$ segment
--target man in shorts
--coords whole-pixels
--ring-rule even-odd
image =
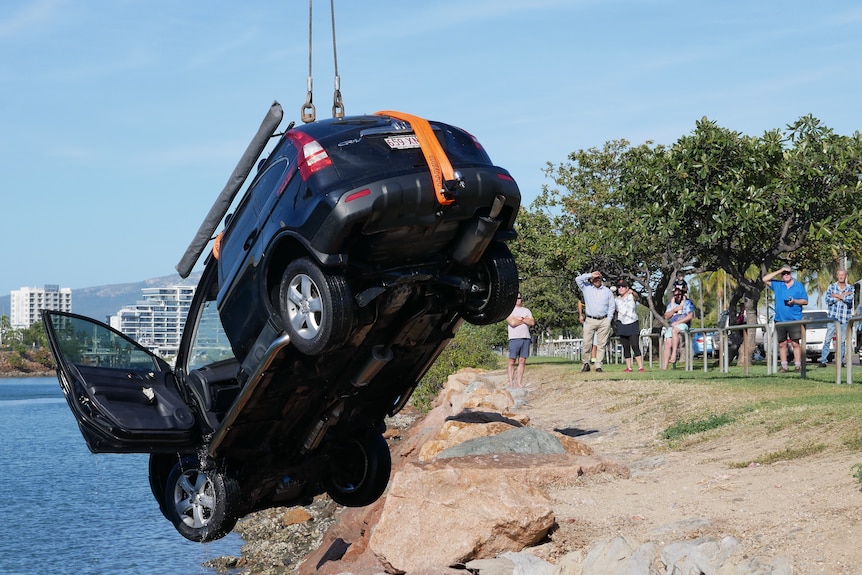
[[[678,350],[681,337],[680,333],[689,329],[689,323],[694,317],[694,305],[681,288],[674,288],[672,300],[668,302],[664,316],[668,323],[663,332],[664,336],[663,355],[661,369],[666,370],[670,364],[676,365]]]
[[[515,364],[518,360],[517,377],[517,388],[523,388],[523,378],[525,370],[526,360],[529,355],[531,340],[529,328],[535,325],[535,321],[529,309],[522,306],[522,296],[518,294],[515,307],[507,319],[509,344],[508,379],[508,387],[514,388]]]
[[[802,319],[802,307],[808,304],[808,296],[804,286],[800,283],[793,280],[791,268],[784,266],[778,270],[762,276],[762,281],[775,292],[775,310],[776,334],[779,343],[778,348],[781,365],[779,372],[788,372],[787,344],[789,339],[792,348],[795,366],[794,371],[800,371],[804,354],[800,347],[801,333],[801,325],[783,326],[781,322],[797,321]],[[773,279],[780,275],[780,280]]]

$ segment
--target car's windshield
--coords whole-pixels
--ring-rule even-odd
[[[222,360],[235,358],[233,352],[225,333],[220,319],[215,301],[208,301],[203,304],[199,322],[196,328],[189,355],[187,369],[190,371]]]

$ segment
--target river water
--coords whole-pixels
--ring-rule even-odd
[[[148,456],[140,454],[94,455],[89,452],[55,378],[47,378],[0,378],[0,543],[0,573],[7,575],[39,574],[44,575],[94,574],[103,575],[213,575],[214,571],[202,567],[202,562],[224,555],[239,556],[242,541],[236,533],[209,544],[194,543],[183,538],[161,514],[150,490],[147,471]]]

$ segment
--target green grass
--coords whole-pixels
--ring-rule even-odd
[[[702,419],[693,420],[679,423],[667,428],[663,434],[663,438],[669,440],[676,440],[688,435],[700,433],[733,423],[736,419],[725,413],[720,415],[712,415]]]
[[[799,448],[789,448],[782,450],[765,454],[757,458],[747,461],[731,464],[731,468],[743,468],[748,467],[754,464],[759,465],[767,465],[775,463],[779,461],[786,461],[798,459],[826,451],[827,445],[820,443],[804,445]]]
[[[753,464],[764,465],[807,457],[826,452],[862,452],[862,366],[853,366],[854,385],[845,385],[846,373],[842,369],[842,385],[835,384],[835,368],[822,369],[808,367],[804,380],[799,373],[767,374],[765,364],[754,364],[747,375],[742,367],[732,367],[729,373],[721,373],[712,361],[708,371],[703,371],[702,363],[696,363],[693,372],[680,369],[661,371],[655,362],[645,373],[623,373],[624,364],[603,364],[603,374],[580,374],[581,362],[531,357],[529,361],[535,365],[548,364],[562,371],[562,376],[576,381],[584,378],[609,380],[605,390],[611,394],[612,381],[643,382],[671,392],[660,394],[660,402],[650,403],[634,397],[645,392],[643,386],[619,386],[620,393],[634,395],[629,402],[623,397],[606,409],[625,409],[644,401],[642,414],[663,419],[667,423],[659,434],[669,449],[685,449],[705,441],[734,441],[738,438],[775,437],[772,451],[758,454],[756,449],[749,460],[731,463],[732,467],[745,467]],[[854,477],[862,484],[862,462],[853,467]]]

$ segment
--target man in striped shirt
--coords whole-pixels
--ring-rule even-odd
[[[841,364],[845,362],[845,335],[847,323],[852,314],[855,289],[853,284],[847,282],[847,270],[839,269],[836,273],[837,281],[828,287],[825,296],[825,300],[828,306],[827,315],[830,320],[827,325],[827,330],[821,354],[820,367],[826,367],[832,339],[836,334],[836,320],[839,324],[837,336],[836,356],[840,357]]]

